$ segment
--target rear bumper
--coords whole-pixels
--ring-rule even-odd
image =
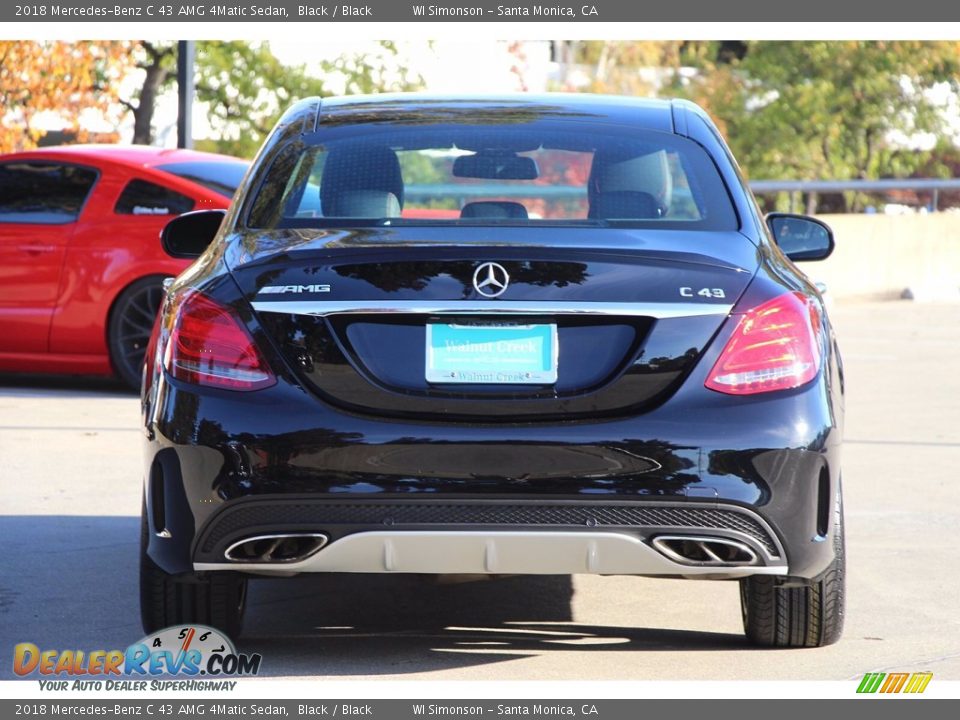
[[[843,419],[823,381],[773,397],[733,398],[706,391],[694,376],[668,402],[639,416],[576,423],[446,424],[382,420],[346,413],[327,406],[298,387],[285,383],[251,394],[196,390],[161,376],[145,409],[147,502],[150,525],[149,556],[168,573],[222,570],[287,573],[313,571],[502,573],[585,572],[721,577],[770,572],[810,578],[822,572],[833,559],[833,506],[839,486],[839,419]],[[226,560],[225,549],[245,537],[287,532],[323,533],[329,542],[302,565],[244,567]],[[711,537],[741,542],[757,555],[750,567],[721,568],[680,563],[655,548],[655,539],[664,535]],[[555,539],[563,553],[543,551]],[[497,570],[486,570],[492,546]]]
[[[669,557],[638,537],[622,532],[494,531],[404,531],[370,530],[347,536],[296,562],[264,563],[195,562],[196,571],[244,570],[253,574],[278,575],[307,572],[482,574],[627,574],[632,575],[733,578],[757,574],[786,575],[787,569],[785,562],[774,560],[739,566],[719,564],[688,564]]]
[[[200,533],[193,554],[196,562],[208,563],[222,561],[229,547],[243,538],[259,535],[299,533],[321,533],[329,546],[353,536],[386,530],[394,534],[413,533],[487,533],[495,535],[515,530],[529,534],[556,532],[580,534],[594,532],[616,533],[648,541],[663,535],[696,535],[726,538],[749,545],[761,559],[772,562],[786,558],[783,546],[770,526],[759,514],[746,508],[712,503],[683,503],[614,501],[494,499],[468,496],[452,499],[315,498],[301,497],[250,499],[228,504],[210,518]]]
[[[264,574],[288,574],[298,572],[384,572],[562,574],[571,573],[738,577],[758,573],[786,574],[786,554],[776,534],[758,514],[745,508],[720,507],[715,504],[585,501],[495,500],[474,497],[455,500],[411,499],[317,499],[304,497],[285,499],[252,499],[229,504],[207,521],[193,552],[193,570],[236,570]],[[236,555],[230,549],[250,538],[299,536],[322,536],[324,543],[312,546],[308,558],[272,563],[269,558],[227,562]],[[670,550],[681,539],[714,543],[723,548],[740,549],[733,560],[684,556]],[[660,541],[669,538],[674,542],[665,549]]]

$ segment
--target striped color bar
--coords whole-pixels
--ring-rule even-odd
[[[919,672],[917,673],[913,673],[903,692],[906,693],[923,693],[933,676],[933,672]]]
[[[875,693],[878,689],[885,676],[885,673],[867,673],[864,676],[857,690],[857,693]]]
[[[880,689],[880,693],[899,693],[906,683],[909,674],[908,673],[890,673],[883,684]]]
[[[870,694],[879,692],[888,694],[903,693],[919,694],[923,693],[933,676],[933,672],[901,673],[892,673],[888,674],[880,672],[865,674],[856,692],[864,694]]]

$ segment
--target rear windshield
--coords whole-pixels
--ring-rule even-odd
[[[740,226],[725,185],[707,152],[695,143],[673,134],[598,123],[569,122],[549,124],[425,125],[416,126],[340,125],[309,135],[282,151],[272,164],[252,203],[247,224],[262,229],[424,224],[530,224],[628,226],[684,229],[735,230]]]
[[[248,167],[247,163],[239,162],[194,161],[171,163],[156,166],[156,169],[164,171],[196,183],[228,198],[232,198]]]

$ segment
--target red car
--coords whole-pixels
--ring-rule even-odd
[[[180,273],[190,262],[171,259],[160,247],[159,232],[172,217],[191,210],[226,208],[248,165],[243,161],[215,154],[140,146],[85,146],[79,145],[36,150],[0,156],[0,371],[116,375],[130,386],[139,387],[142,361],[161,297],[163,279]]]

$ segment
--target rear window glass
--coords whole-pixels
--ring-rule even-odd
[[[672,134],[608,125],[570,124],[566,127],[495,126],[379,128],[361,125],[354,136],[343,125],[332,133],[316,132],[305,145],[292,146],[275,160],[253,204],[248,224],[260,228],[356,226],[367,224],[582,224],[694,229],[737,229],[738,220],[722,180],[708,155],[698,144]]]
[[[12,163],[0,164],[0,223],[66,224],[76,220],[97,178],[97,171],[90,168],[54,163],[37,162],[33,163]]]
[[[171,163],[155,166],[155,169],[164,171],[196,183],[228,198],[232,197],[244,176],[248,167],[245,162],[190,161],[186,162]]]
[[[192,210],[195,204],[193,199],[173,190],[145,180],[136,179],[130,181],[123,190],[115,206],[114,211],[119,214],[144,215],[178,215]]]

